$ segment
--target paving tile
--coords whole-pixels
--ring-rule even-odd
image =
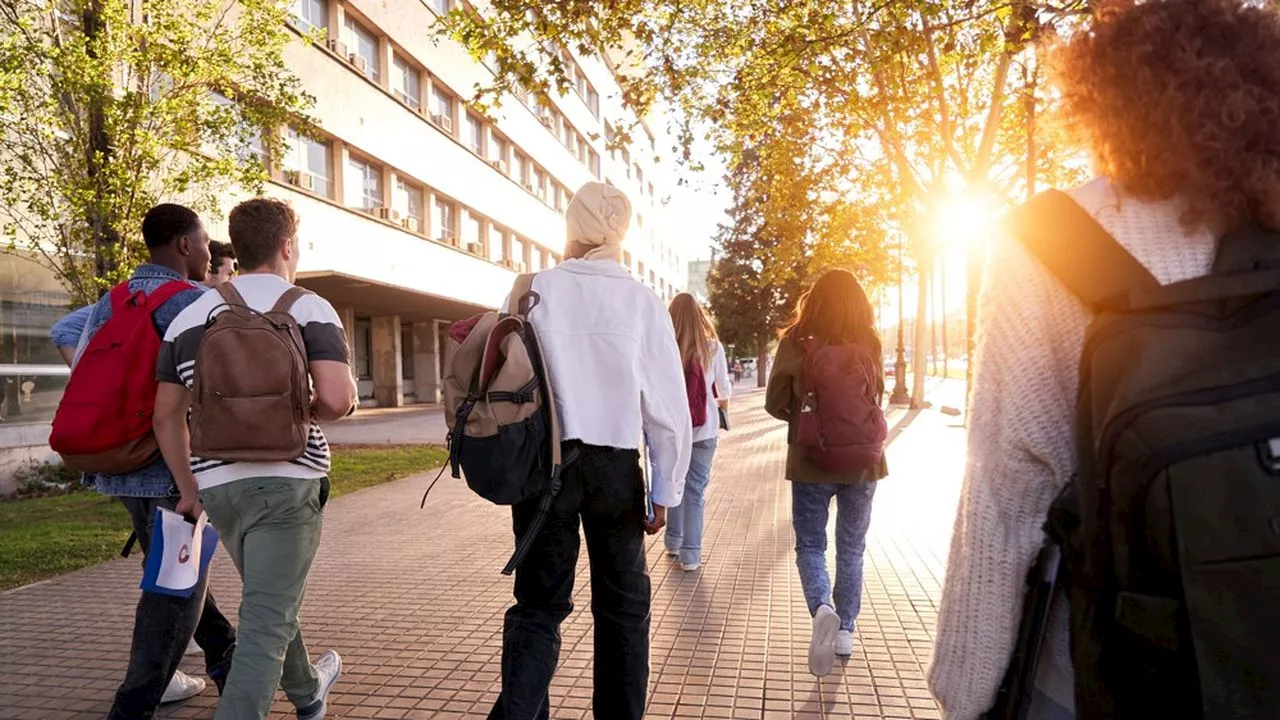
[[[653,590],[650,718],[940,718],[925,681],[964,453],[963,432],[934,410],[916,416],[889,448],[890,477],[878,488],[865,561],[864,596],[854,655],[827,678],[816,680],[806,670],[810,621],[794,567],[789,488],[783,478],[786,430],[762,413],[760,393],[746,393],[735,400],[733,431],[722,437],[708,494],[703,570],[686,574],[664,555],[660,537],[647,540]],[[417,507],[426,479],[418,476],[336,499],[328,508],[323,543],[312,572],[301,621],[314,654],[331,647],[344,656],[344,675],[331,701],[335,716],[358,719],[484,718],[500,688],[502,616],[510,602],[511,582],[498,573],[512,547],[507,513],[472,496],[461,482],[442,481],[424,511]],[[0,720],[93,718],[105,715],[127,659],[139,571],[137,559],[119,560],[0,595]],[[561,667],[551,691],[556,720],[591,717],[593,639],[585,552],[574,597],[577,612],[564,624]],[[225,611],[233,615],[239,601],[239,582],[221,549],[212,571],[212,587]],[[183,704],[161,708],[158,719],[208,718],[217,703],[212,689]],[[272,720],[294,717],[282,693],[273,709]],[[182,669],[200,676],[200,658],[184,658]],[[94,598],[94,613],[80,612],[86,597]],[[897,410],[890,417],[891,427],[905,417]]]

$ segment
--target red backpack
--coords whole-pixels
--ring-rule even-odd
[[[53,421],[49,444],[62,458],[66,467],[83,472],[118,474],[139,469],[152,460],[158,451],[152,424],[157,389],[156,364],[162,341],[152,319],[152,313],[177,294],[193,287],[184,281],[170,281],[150,293],[130,292],[127,281],[116,286],[110,293],[112,316],[92,337],[73,370]]]
[[[888,432],[883,412],[878,402],[879,388],[877,365],[867,350],[860,345],[826,345],[812,339],[803,341],[805,356],[804,380],[805,392],[798,416],[797,441],[813,464],[823,471],[837,473],[857,472],[873,468],[880,462]]]
[[[707,423],[707,395],[705,375],[703,368],[695,356],[685,366],[684,371],[687,395],[693,428],[699,428]]]

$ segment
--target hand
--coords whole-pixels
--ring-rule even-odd
[[[197,520],[204,511],[201,503],[197,495],[184,495],[179,501],[174,510],[193,522]]]
[[[653,507],[653,517],[652,521],[645,520],[644,528],[646,533],[650,535],[656,534],[664,528],[666,524],[666,507],[654,504]]]

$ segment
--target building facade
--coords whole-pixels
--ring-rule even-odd
[[[316,101],[311,113],[320,133],[283,132],[284,156],[271,171],[266,194],[289,200],[302,216],[300,284],[326,297],[342,313],[363,405],[391,406],[439,401],[445,334],[449,323],[500,304],[518,272],[542,270],[560,263],[564,242],[564,211],[575,190],[590,179],[608,182],[627,192],[635,209],[623,259],[632,274],[667,299],[683,288],[686,279],[684,249],[670,232],[662,200],[677,188],[673,172],[662,165],[657,148],[672,146],[653,123],[640,123],[629,147],[610,152],[606,144],[618,128],[637,126],[624,106],[608,59],[562,54],[574,80],[572,92],[546,103],[511,95],[486,117],[466,101],[493,74],[459,45],[433,37],[432,26],[457,0],[294,0],[293,26],[298,38],[286,49],[286,62]],[[30,261],[7,256],[0,265],[0,374],[6,386],[0,411],[0,447],[38,455],[67,373],[48,342],[48,327],[66,308],[68,298],[49,273]],[[10,452],[0,459],[0,477],[25,453]],[[211,224],[211,237],[226,240],[225,224]]]

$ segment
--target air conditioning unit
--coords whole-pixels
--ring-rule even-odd
[[[452,118],[439,114],[434,113],[430,115],[430,121],[449,134],[453,134],[453,123]]]
[[[527,265],[522,261],[514,261],[513,264],[513,269],[518,273],[523,274],[527,272]]]
[[[546,202],[547,200],[547,195],[546,190],[542,188],[538,188],[535,192],[535,196],[541,201]]]
[[[540,120],[544,127],[554,130],[555,126],[555,120],[552,116],[548,115],[543,115]]]
[[[376,208],[375,213],[378,218],[395,222],[399,222],[400,218],[400,214],[399,211],[385,207],[379,207],[381,208]]]
[[[535,191],[534,185],[530,182],[524,182],[523,186],[525,190],[531,193]]]
[[[307,191],[315,191],[315,178],[310,174],[295,170],[286,170],[284,174],[285,181],[289,184]]]
[[[437,238],[437,242],[444,244],[455,246],[457,244],[455,235],[452,229],[445,228],[440,230],[440,234]]]
[[[336,38],[330,38],[326,43],[326,47],[331,51],[343,58],[349,57],[343,42]]]
[[[467,252],[474,255],[480,256],[484,254],[484,249],[483,244],[474,242],[472,243],[468,243],[466,247]]]
[[[367,69],[367,62],[364,57],[354,53],[353,53],[348,56],[349,61],[359,72],[364,73]]]
[[[401,222],[402,226],[414,233],[421,233],[421,223],[419,218],[410,216],[411,217],[405,217]]]
[[[491,160],[491,165],[501,173],[506,174],[507,172],[507,165],[505,161],[501,160]]]

